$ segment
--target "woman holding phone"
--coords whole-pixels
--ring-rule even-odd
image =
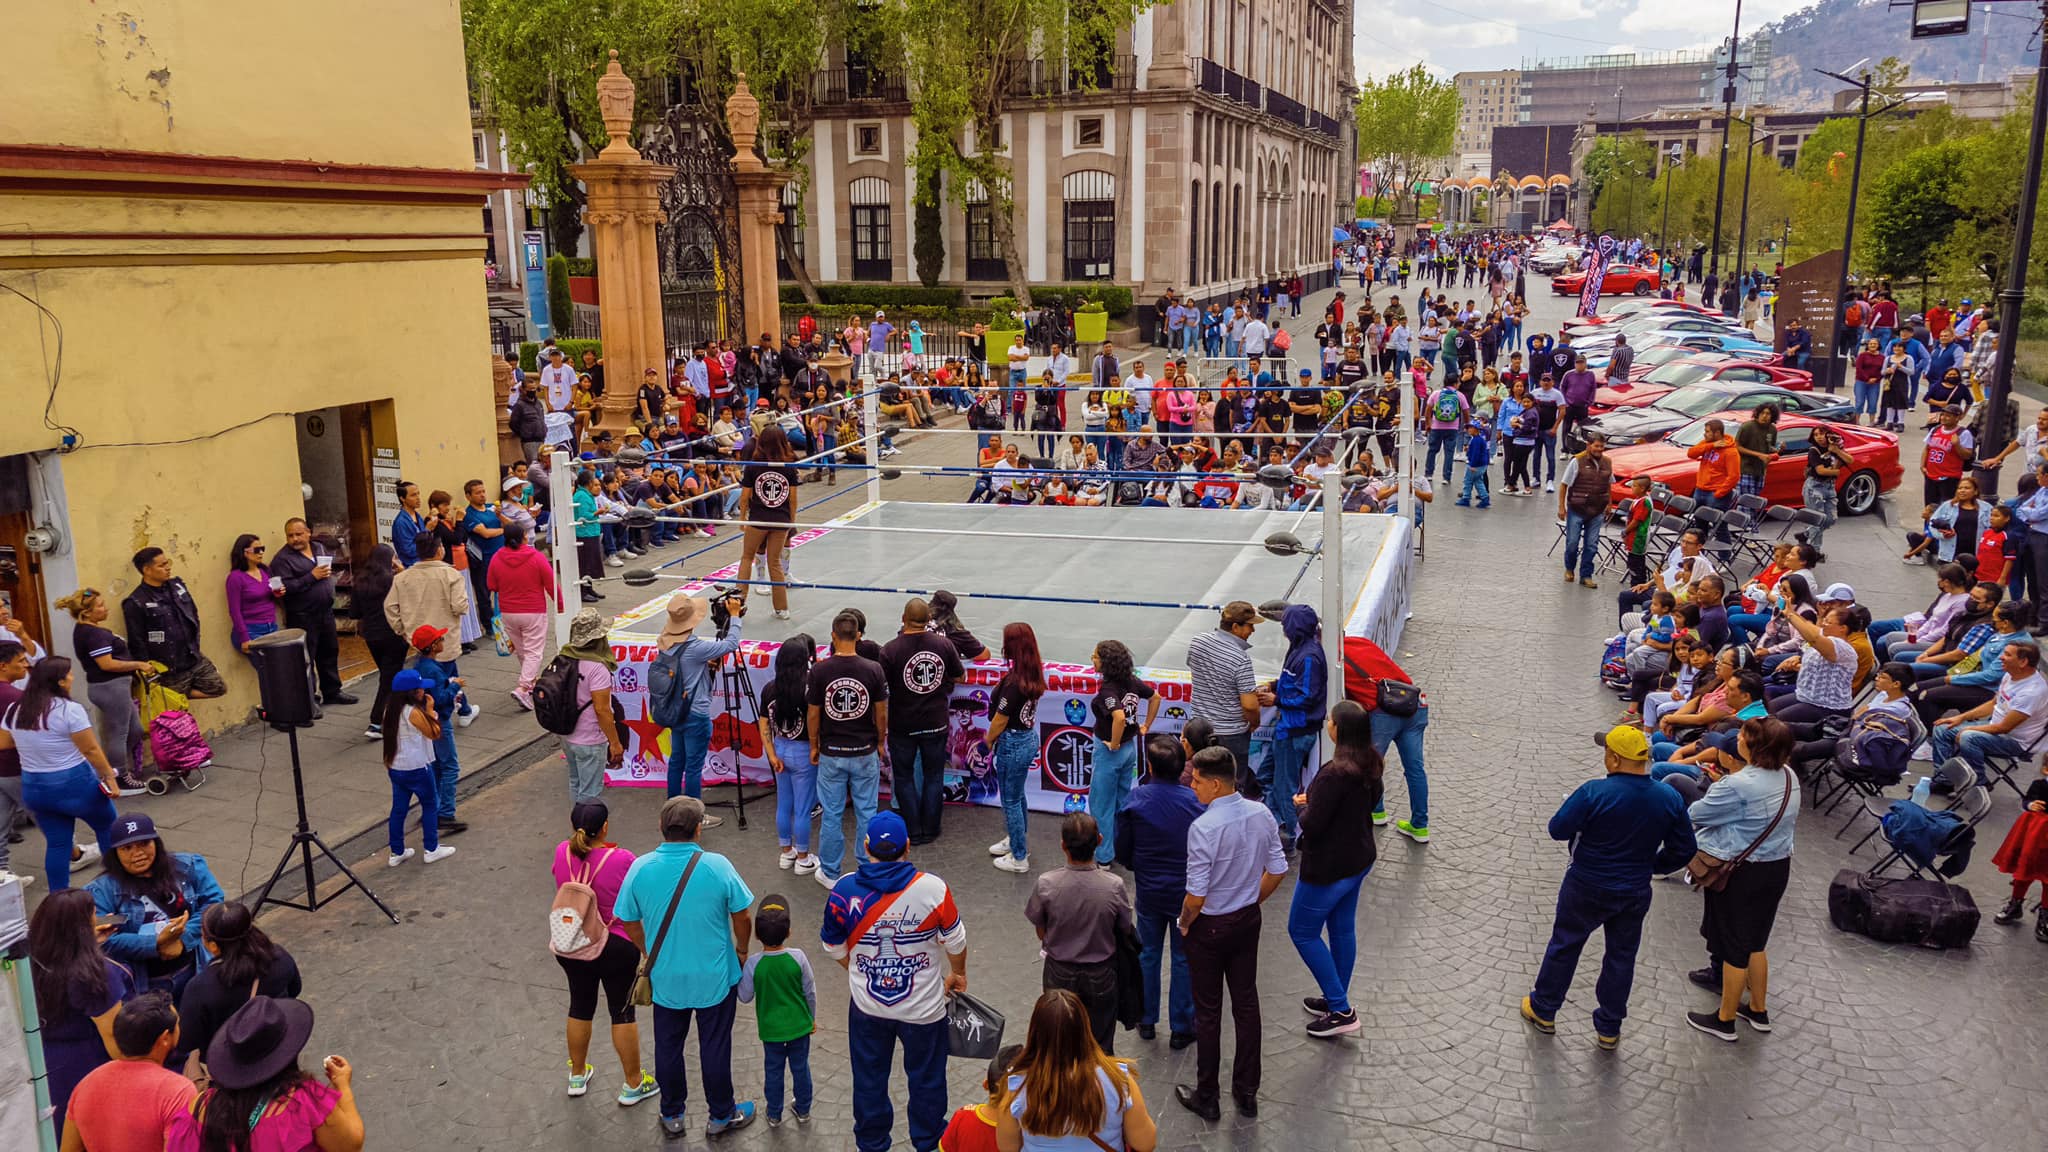
[[[71,698],[73,661],[59,656],[48,656],[30,670],[20,701],[0,719],[0,749],[16,749],[22,765],[22,800],[45,835],[45,874],[52,890],[68,889],[76,820],[84,820],[102,843],[117,818],[111,798],[118,793],[118,776],[100,747],[86,709]]]
[[[140,765],[145,731],[133,691],[134,675],[152,671],[151,663],[133,659],[124,639],[104,626],[110,611],[105,596],[94,588],[82,588],[55,603],[74,617],[73,645],[79,662],[85,667],[88,698],[98,712],[102,747],[115,769],[120,795],[136,795],[145,790],[134,774]]]
[[[99,912],[126,918],[103,945],[108,954],[130,966],[140,984],[151,990],[166,990],[176,999],[196,972],[212,962],[203,946],[202,917],[205,910],[223,901],[223,894],[204,858],[195,853],[172,853],[166,848],[149,816],[136,813],[118,816],[105,838],[108,856],[105,871],[88,886]]]

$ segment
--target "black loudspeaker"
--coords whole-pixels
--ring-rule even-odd
[[[302,629],[282,629],[269,635],[251,641],[249,651],[258,674],[261,706],[265,720],[274,725],[308,726],[322,717],[304,633]]]

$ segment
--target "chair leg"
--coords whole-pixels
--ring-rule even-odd
[[[1910,867],[1914,867],[1914,875],[1918,876],[1918,869],[1912,865],[1912,861],[1906,861],[1902,853],[1894,847],[1889,854],[1875,864],[1866,872],[1866,876],[1874,878],[1880,876],[1895,862],[1905,861]]]
[[[1849,849],[1849,854],[1853,855],[1871,839],[1882,831],[1882,824],[1874,822],[1872,829],[1860,839]],[[1877,820],[1873,816],[1873,821]]]

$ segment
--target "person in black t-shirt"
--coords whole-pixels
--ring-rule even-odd
[[[636,416],[639,422],[644,425],[662,426],[667,396],[658,371],[649,367],[644,374],[644,380],[637,393]]]
[[[1029,872],[1025,791],[1029,772],[1041,749],[1035,712],[1046,685],[1035,634],[1029,623],[1013,622],[1004,627],[1001,650],[1010,667],[991,697],[986,741],[991,751],[1006,827],[1006,837],[988,846],[996,868],[1015,873]]]
[[[1314,436],[1323,423],[1322,390],[1314,386],[1311,371],[1305,368],[1298,372],[1299,385],[1288,394],[1288,405],[1291,415],[1291,429],[1295,435],[1305,438]]]
[[[1139,750],[1159,710],[1160,700],[1151,687],[1136,676],[1131,651],[1120,641],[1108,640],[1099,642],[1090,660],[1100,676],[1100,686],[1091,704],[1094,726],[1092,773],[1089,788],[1089,808],[1100,829],[1107,829],[1097,852],[1097,864],[1107,866],[1114,858],[1114,822],[1135,779]],[[1143,722],[1137,720],[1140,702],[1147,702]]]
[[[1290,407],[1287,397],[1280,391],[1268,388],[1257,393],[1254,409],[1255,413],[1254,431],[1277,433],[1286,431]]]
[[[775,619],[789,620],[787,587],[782,557],[789,538],[799,480],[793,450],[781,425],[771,422],[756,438],[749,458],[743,465],[744,526],[740,579],[753,579],[755,556],[764,556],[767,578],[771,583]]]
[[[55,603],[76,619],[72,640],[77,663],[84,670],[88,696],[98,716],[98,737],[123,795],[135,795],[144,790],[135,773],[146,732],[132,690],[135,673],[151,671],[151,663],[133,659],[124,638],[103,626],[111,611],[107,600],[97,589],[83,588]],[[11,830],[0,827],[0,835]]]
[[[890,710],[888,739],[893,775],[893,794],[914,846],[938,839],[942,818],[942,792],[951,724],[948,706],[953,688],[965,672],[961,661],[950,640],[929,630],[932,614],[930,606],[923,598],[911,598],[903,609],[901,633],[882,648],[881,661],[895,707]]]
[[[856,828],[864,829],[877,810],[881,761],[876,752],[888,733],[888,681],[881,664],[858,654],[863,619],[851,609],[839,612],[833,621],[832,654],[814,665],[806,679],[807,706],[811,761],[818,767],[818,798],[823,810],[819,844],[820,866],[814,875],[824,887],[831,888],[842,873],[845,844],[843,818],[848,800],[853,802]],[[855,841],[855,858],[865,864],[867,856],[864,842]]]
[[[944,635],[952,644],[958,657],[966,662],[981,662],[990,659],[991,655],[987,647],[966,627],[957,614],[957,598],[947,590],[940,589],[933,592],[930,602],[932,615],[931,628],[934,632]]]

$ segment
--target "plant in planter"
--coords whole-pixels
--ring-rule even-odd
[[[1108,314],[1104,306],[1100,301],[1088,301],[1074,311],[1073,320],[1075,339],[1081,343],[1101,343],[1107,339]]]

